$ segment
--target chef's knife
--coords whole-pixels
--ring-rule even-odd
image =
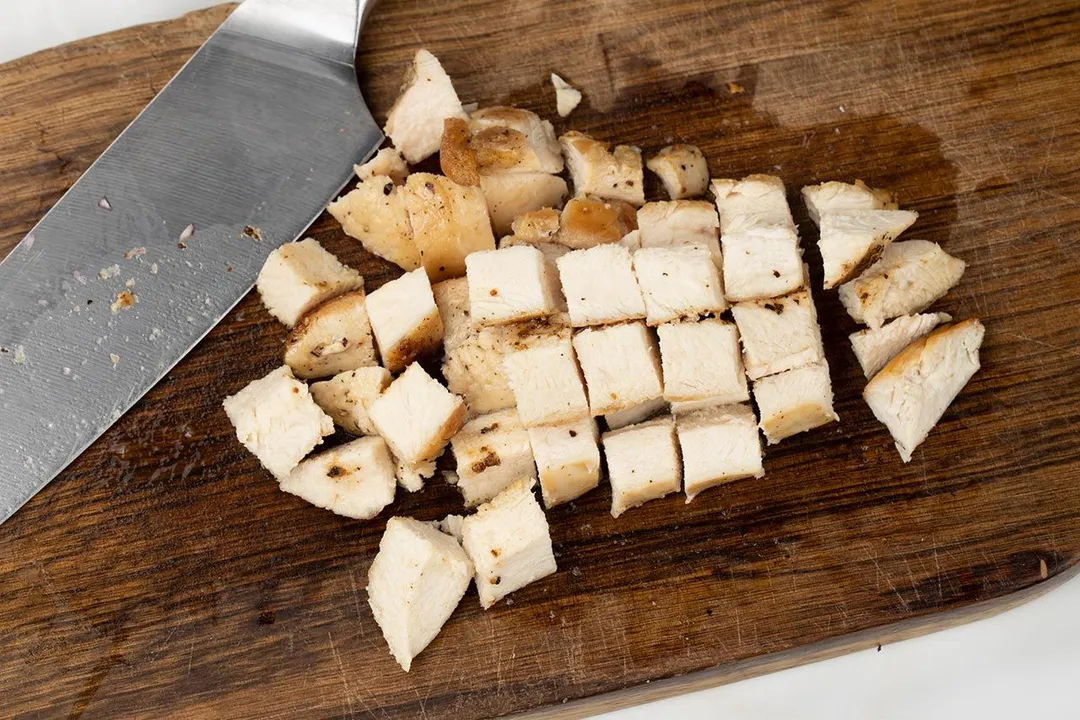
[[[383,139],[359,92],[354,66],[358,36],[370,0],[246,0],[0,265],[0,523],[7,519],[85,449],[170,370],[249,291],[266,256],[276,247],[298,238],[348,180],[354,163],[367,158]]]

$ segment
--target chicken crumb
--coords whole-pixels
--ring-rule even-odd
[[[125,253],[124,257],[127,261],[141,256],[146,254],[146,247],[135,247]]]
[[[21,345],[15,346],[12,360],[14,364],[19,365],[27,363],[26,362],[25,348]]]
[[[117,276],[120,272],[119,264],[115,264],[109,267],[101,269],[98,274],[100,279],[105,280]]]
[[[551,81],[556,93],[556,99],[557,111],[560,117],[567,117],[578,105],[582,99],[582,95],[581,91],[573,87],[557,74],[551,73]]]
[[[114,368],[116,368],[120,362],[121,359],[120,356],[114,353],[110,353],[110,360]]]
[[[260,228],[249,225],[245,225],[242,231],[242,235],[258,242],[262,242],[262,234]]]
[[[738,83],[734,82],[727,82],[727,88],[730,94],[736,95],[741,94],[745,92],[745,88]]]
[[[111,304],[111,310],[114,315],[121,310],[130,307],[138,302],[137,297],[129,290],[124,290],[118,293],[117,293],[115,301]]]

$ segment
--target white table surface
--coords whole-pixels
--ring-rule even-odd
[[[992,618],[920,638],[846,656],[605,715],[604,720],[642,720],[659,717],[775,719],[800,718],[816,720],[919,718],[923,720],[1042,718],[1080,718],[1080,696],[1074,696],[1073,682],[1080,685],[1080,586],[1079,577],[1037,600]],[[163,19],[217,3],[206,0],[0,0],[0,62],[57,44],[135,24]]]

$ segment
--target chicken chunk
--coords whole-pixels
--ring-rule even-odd
[[[495,243],[483,193],[479,187],[464,187],[445,177],[423,173],[414,173],[409,176],[405,183],[406,203],[415,243],[420,255],[420,261],[433,282],[465,275],[464,258],[471,252],[495,249]]]
[[[392,376],[385,368],[373,366],[360,368],[341,373],[329,380],[313,383],[310,387],[310,391],[315,401],[334,421],[337,425],[354,435],[374,435],[376,431],[369,418],[369,407],[391,383]]]
[[[321,410],[312,398],[307,386],[294,378],[289,366],[282,366],[260,379],[253,381],[236,394],[225,398],[223,406],[239,440],[279,481],[290,473],[308,453],[334,432],[333,420]]]
[[[389,112],[384,130],[401,153],[410,164],[415,164],[427,158],[439,150],[445,118],[455,118],[468,119],[450,79],[436,57],[424,48],[417,51],[412,64],[407,73],[399,95]]]
[[[462,530],[463,546],[475,565],[476,571],[475,579],[482,608],[488,609],[508,594],[557,571],[547,520],[532,491],[535,480],[521,479],[509,486],[492,500],[464,519]]]
[[[463,597],[474,574],[474,566],[456,539],[424,523],[410,518],[394,517],[389,520],[368,574],[367,594],[374,619],[379,626],[394,658],[406,673],[410,670],[412,662],[435,638]]]
[[[494,325],[545,317],[556,311],[556,300],[552,292],[552,280],[548,277],[549,267],[542,252],[534,246],[521,245],[474,253],[466,257],[466,264],[472,322],[479,325]]]
[[[413,493],[418,492],[423,489],[426,480],[434,476],[437,471],[437,465],[435,461],[427,461],[412,466],[399,458],[395,458],[395,472],[397,484],[408,492]]]
[[[645,302],[633,271],[632,257],[628,249],[620,245],[601,245],[584,250],[576,250],[558,258],[557,265],[564,295],[566,299],[571,323],[575,328],[645,318],[646,314]]]
[[[939,327],[927,336],[917,340],[890,361],[866,386],[862,395],[876,417],[890,430],[903,461],[909,462],[913,452],[925,439],[955,398],[980,367],[979,351],[986,331],[980,320],[970,319],[955,324]]]
[[[642,248],[663,247],[697,247],[708,249],[718,268],[723,264],[719,241],[719,222],[716,209],[706,201],[676,200],[647,203],[638,210],[637,220]]]
[[[590,195],[601,198],[622,200],[637,206],[644,204],[643,171],[641,152],[637,147],[619,145],[609,152],[608,145],[579,132],[571,131],[558,138],[574,185],[575,194],[579,196]]]
[[[819,224],[822,215],[830,211],[873,210],[897,210],[897,204],[890,192],[870,188],[860,180],[856,180],[854,184],[832,181],[810,186],[803,187],[801,193],[811,218],[815,224]]]
[[[516,480],[526,478],[536,480],[537,472],[528,432],[522,424],[515,409],[506,409],[475,418],[464,425],[460,432],[451,439],[451,447],[457,464],[458,488],[461,492],[466,506],[473,507],[490,500]]]
[[[708,187],[709,178],[707,162],[700,149],[693,145],[678,144],[664,147],[646,163],[647,168],[659,177],[669,197],[673,200],[704,195]]]
[[[362,181],[366,181],[378,176],[387,177],[397,185],[402,184],[409,172],[406,163],[398,150],[392,147],[380,149],[369,161],[354,166],[355,175]]]
[[[346,517],[364,520],[373,518],[393,501],[396,487],[393,461],[384,439],[377,437],[362,437],[304,460],[281,481],[280,487],[283,491],[297,496],[316,506]]]
[[[887,246],[916,221],[918,216],[915,212],[899,210],[849,210],[845,211],[829,211],[820,217],[820,238],[818,242],[824,269],[824,289],[831,289],[855,277],[879,258]]]
[[[371,327],[367,312],[365,294],[361,289],[333,298],[305,314],[289,333],[285,343],[284,360],[298,378],[310,379],[331,376],[347,370],[378,364],[373,342]]]
[[[309,238],[298,242],[286,244],[274,250],[269,256],[259,273],[256,285],[263,304],[272,315],[291,329],[305,313],[327,300],[347,292],[364,289],[364,281],[359,272],[343,264],[333,255],[327,251],[314,239]]]
[[[493,175],[484,175],[480,177],[480,185],[486,201],[488,211],[495,234],[501,236],[511,233],[513,220],[520,215],[548,207],[561,205],[569,192],[566,183],[560,176],[541,173],[501,173]]]
[[[530,111],[519,108],[496,106],[476,110],[471,115],[469,124],[472,134],[471,145],[477,154],[482,174],[498,174],[510,172],[522,172],[556,174],[562,172],[564,163],[552,124]]]
[[[444,122],[444,127],[440,145],[439,158],[440,168],[445,176],[461,186],[478,186],[480,182],[480,172],[479,161],[475,151],[470,144],[471,132],[467,121],[461,118],[446,118]]]
[[[544,207],[534,210],[518,214],[511,223],[511,228],[513,236],[524,242],[532,244],[554,242],[554,238],[560,229],[560,213],[551,207]]]
[[[724,257],[723,278],[726,298],[733,302],[781,296],[802,287],[804,280],[804,269],[797,235],[792,225],[769,224],[760,216],[746,216],[728,226],[721,239]]]
[[[413,466],[436,459],[447,443],[460,429],[464,422],[466,411],[463,401],[426,373],[419,365],[413,363],[369,406],[369,416],[378,433],[385,439],[396,457]]]
[[[683,465],[683,481],[687,504],[703,490],[738,479],[763,476],[762,449],[756,418],[749,406],[740,404],[700,410],[677,418],[676,424]]]
[[[602,416],[608,430],[616,430],[631,425],[638,424],[662,414],[666,414],[670,408],[663,396],[639,403],[625,409],[613,412]]]
[[[671,417],[667,417],[605,433],[602,441],[612,493],[611,516],[617,518],[627,510],[680,490],[681,484],[681,465],[675,432],[675,423]]]
[[[708,251],[704,248],[686,247],[645,247],[633,253],[634,271],[645,302],[647,325],[654,326],[682,318],[695,318],[713,314],[717,315],[727,308],[719,272]]]
[[[671,402],[683,402],[719,398],[726,404],[749,401],[749,390],[739,351],[739,332],[733,324],[717,319],[708,320],[664,324],[658,327],[665,399]]]
[[[559,243],[573,249],[587,249],[599,245],[616,243],[628,233],[637,228],[636,211],[632,205],[623,201],[581,197],[576,197],[567,201],[561,215],[559,232],[553,237],[553,242]]]
[[[760,426],[770,444],[775,444],[788,437],[839,420],[833,408],[833,397],[828,368],[825,364],[807,365],[763,378],[754,382],[753,392],[760,414]]]
[[[914,341],[926,335],[941,323],[951,322],[951,316],[945,313],[931,313],[901,316],[876,329],[864,329],[849,336],[854,352],[866,378],[871,379],[895,356]]]
[[[434,521],[430,524],[440,531],[452,537],[460,543],[462,539],[462,531],[464,516],[453,514],[449,514],[440,521]]]
[[[556,94],[556,109],[560,117],[567,117],[578,105],[582,99],[582,92],[572,86],[557,74],[552,73],[550,78]]]
[[[368,296],[367,307],[373,332],[384,364],[392,372],[398,372],[418,358],[438,347],[443,337],[443,326],[427,274],[421,269],[417,269],[383,285]]]
[[[608,415],[663,396],[663,389],[659,353],[654,339],[643,322],[636,322],[600,328],[591,328],[575,333],[573,345],[585,379],[592,416]]]
[[[888,319],[902,315],[917,313],[928,307],[959,282],[966,266],[963,261],[949,255],[935,243],[921,240],[894,242],[887,247],[880,259],[858,278],[840,287],[839,297],[852,319],[877,329]]]
[[[589,416],[589,407],[569,332],[564,332],[547,338],[528,347],[507,353],[504,362],[504,371],[514,396],[520,418],[527,427],[572,422]]]
[[[780,178],[767,175],[750,175],[740,181],[729,179],[713,179],[711,185],[719,215],[721,233],[727,233],[729,226],[749,216],[756,216],[760,225],[777,225],[794,228],[794,223],[786,198],[785,186]]]
[[[743,360],[748,376],[754,380],[805,365],[826,362],[815,306],[808,290],[801,290],[783,297],[739,303],[732,307],[732,313],[740,333],[743,349]]]
[[[538,471],[544,504],[549,509],[579,497],[599,485],[601,461],[598,443],[599,435],[595,421],[590,418],[568,424],[530,428],[528,433]]]
[[[468,283],[466,276],[442,281],[432,286],[433,295],[444,329],[444,344],[448,351],[466,341],[474,338],[478,330],[471,317]]]
[[[407,270],[413,270],[420,266],[420,255],[414,240],[406,206],[404,191],[388,176],[376,175],[359,183],[356,188],[329,205],[327,210],[341,225],[346,234],[358,240],[367,251]]]

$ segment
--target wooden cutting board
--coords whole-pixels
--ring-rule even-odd
[[[845,338],[853,328],[832,294],[816,293],[842,422],[768,449],[766,477],[710,490],[689,505],[673,496],[611,520],[606,488],[549,513],[559,572],[484,613],[473,590],[407,676],[392,661],[366,604],[366,571],[390,513],[433,519],[462,508],[456,492],[440,480],[418,495],[405,495],[373,522],[350,522],[285,495],[236,441],[220,408],[220,399],[279,364],[284,333],[252,295],[130,413],[0,530],[0,696],[5,715],[91,717],[489,716],[524,711],[574,715],[716,683],[927,631],[1005,608],[1070,573],[1080,556],[1080,137],[1076,111],[1080,98],[1080,5],[1059,1],[678,2],[456,1],[437,6],[387,0],[375,10],[364,37],[361,84],[377,116],[385,116],[411,53],[425,45],[441,57],[466,102],[518,104],[555,117],[548,73],[556,70],[585,91],[586,100],[570,119],[555,123],[654,151],[674,139],[700,144],[716,177],[771,171],[785,178],[812,266],[817,264],[814,231],[796,194],[802,184],[838,178],[891,188],[921,217],[909,235],[936,241],[970,264],[961,285],[937,306],[959,317],[978,316],[988,325],[982,368],[910,464],[904,465],[860,398],[863,380]],[[219,8],[39,53],[0,67],[0,254],[6,253],[228,14]],[[379,284],[393,275],[324,217],[310,233]]]

